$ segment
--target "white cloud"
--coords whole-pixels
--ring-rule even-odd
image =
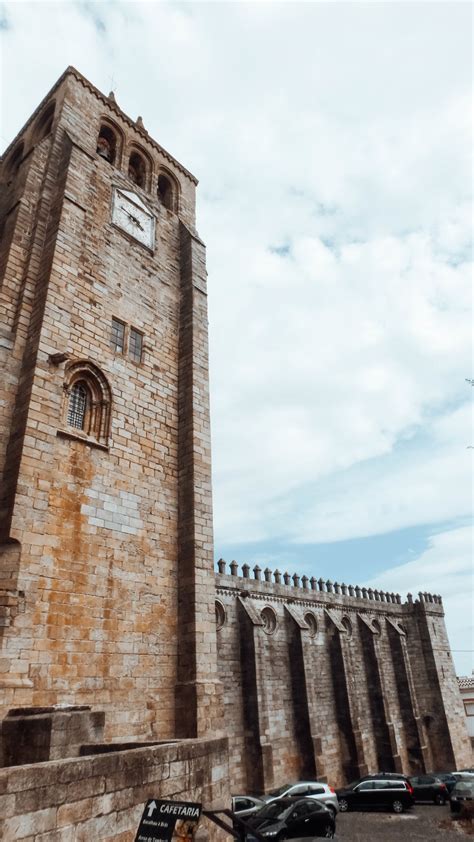
[[[2,32],[2,138],[7,144],[67,64],[73,63],[103,91],[115,87],[118,102],[132,117],[141,114],[150,133],[198,176],[198,228],[208,245],[215,522],[217,540],[229,543],[284,535],[295,540],[332,541],[464,516],[469,505],[466,420],[470,370],[470,185],[471,11],[467,4],[193,3],[42,3],[6,3],[10,29]]]
[[[442,594],[450,642],[453,652],[453,658],[458,676],[470,674],[474,666],[473,586],[473,552],[472,531],[470,527],[464,527],[432,536],[427,550],[418,558],[408,563],[384,572],[367,583],[367,587],[376,588],[404,594],[410,590],[416,597],[419,591]]]

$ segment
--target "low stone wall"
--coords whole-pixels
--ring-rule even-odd
[[[67,706],[66,708],[40,707],[12,709],[0,724],[0,732],[2,747],[0,754],[0,766],[16,766],[80,756],[83,743],[96,743],[103,738],[105,715],[103,711],[92,711],[89,706]]]
[[[150,798],[164,798],[202,802],[205,809],[230,805],[227,738],[210,740],[188,740],[156,746],[0,769],[0,839],[4,842],[23,840],[27,842],[89,842],[99,840],[119,842],[133,842],[146,800]],[[201,819],[213,840],[219,832],[205,819]]]

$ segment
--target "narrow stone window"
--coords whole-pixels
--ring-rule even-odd
[[[161,173],[158,178],[158,198],[165,207],[170,210],[175,210],[173,185],[168,177]]]
[[[125,325],[120,321],[112,317],[112,322],[110,344],[114,351],[121,353],[123,353],[124,348],[125,332]]]
[[[129,159],[128,172],[128,176],[132,182],[141,187],[146,187],[146,164],[144,159],[138,152],[132,152]]]
[[[75,383],[70,392],[67,415],[67,423],[71,426],[77,429],[84,429],[88,400],[88,390],[83,382],[81,381]]]
[[[130,328],[129,341],[129,358],[136,362],[141,362],[142,358],[143,344],[143,334],[138,331],[134,327]]]
[[[41,116],[39,117],[34,130],[34,139],[36,143],[42,140],[51,132],[55,111],[56,104],[53,100],[46,108]]]
[[[98,155],[108,161],[109,163],[114,164],[116,160],[117,150],[117,137],[112,128],[104,124],[103,124],[100,129],[97,141],[97,146],[96,150]]]

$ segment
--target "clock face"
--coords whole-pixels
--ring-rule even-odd
[[[151,249],[154,247],[155,218],[142,201],[135,193],[115,188],[114,190],[112,212],[112,222],[131,236],[140,243]]]

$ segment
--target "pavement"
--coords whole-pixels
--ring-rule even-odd
[[[417,805],[413,809],[399,815],[382,812],[350,812],[337,815],[335,840],[342,842],[467,842],[474,839],[474,827],[473,823],[452,820],[449,806]]]

